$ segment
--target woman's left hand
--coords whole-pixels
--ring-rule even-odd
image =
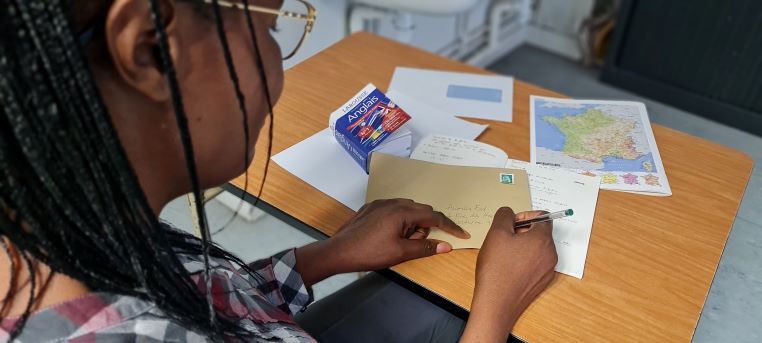
[[[331,239],[297,249],[297,268],[305,281],[309,285],[331,275],[340,273],[383,269],[413,259],[449,252],[453,249],[449,243],[427,238],[430,228],[435,227],[463,239],[470,238],[469,234],[440,212],[434,211],[431,206],[417,203],[407,199],[376,200],[365,205]]]

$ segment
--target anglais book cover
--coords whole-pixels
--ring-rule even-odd
[[[382,152],[398,156],[409,157],[412,140],[411,132],[403,126],[411,119],[410,115],[392,101],[372,84],[368,84],[345,104],[331,114],[329,124],[336,140],[364,170],[368,172],[370,156],[374,152]]]

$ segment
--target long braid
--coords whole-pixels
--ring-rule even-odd
[[[265,164],[263,176],[254,205],[256,205],[260,199],[268,173],[272,154],[272,143],[274,128],[274,118],[273,101],[269,87],[269,83],[265,69],[261,51],[262,51],[258,41],[253,20],[250,11],[244,11],[245,13],[248,31],[249,31],[256,54],[257,69],[259,70],[260,76],[263,81],[265,94],[269,117],[268,132],[267,158]],[[249,7],[249,0],[242,0],[245,8]]]
[[[242,116],[242,120],[244,140],[245,147],[244,152],[244,165],[248,165],[250,152],[249,148],[250,144],[250,136],[248,120],[248,111],[245,105],[245,97],[240,87],[240,83],[225,31],[219,4],[217,0],[214,0],[212,4],[213,8],[213,14],[225,62],[233,88]],[[239,266],[241,271],[246,273],[256,280],[263,281],[263,277],[238,258],[231,254],[225,253],[224,257]],[[263,81],[263,85],[268,101],[268,106],[271,114],[272,110],[270,103],[269,89],[266,76],[263,69],[259,69],[260,75]],[[243,191],[246,192],[248,185],[248,167],[244,175],[245,178]],[[268,142],[268,160],[269,162],[272,134],[271,129]],[[233,220],[239,211],[236,211],[233,216],[218,232],[225,228]],[[255,44],[256,59],[259,60],[261,56],[258,48]],[[267,174],[267,167],[265,167],[263,180]],[[258,195],[261,195],[262,186],[260,192]]]
[[[158,0],[150,0],[152,4],[152,15],[155,22],[161,59],[170,85],[176,117],[182,136],[187,137],[187,141],[183,137],[183,143],[186,162],[191,161],[194,163],[188,165],[189,170],[196,170],[190,134],[187,124],[182,97],[169,53],[169,49],[163,25],[157,19],[161,20],[160,9],[154,3]],[[197,212],[202,239],[202,253],[204,257],[207,298],[209,304],[210,322],[213,327],[220,321],[215,319],[215,313],[211,297],[211,281],[209,277],[209,256],[220,257],[232,262],[239,267],[239,271],[247,274],[255,280],[262,281],[263,277],[236,256],[229,253],[213,245],[202,201],[196,201],[195,211]],[[244,165],[248,165],[250,150],[250,137],[248,121],[248,112],[245,105],[245,98],[242,92],[227,38],[218,2],[214,0],[212,4],[215,22],[226,65],[243,120],[244,147]],[[195,198],[200,199],[199,193],[201,192],[197,177],[190,176]],[[235,325],[223,320],[222,322],[229,330],[231,326],[236,329]],[[177,250],[187,239],[183,238],[174,246]],[[194,250],[194,245],[186,246],[193,255],[199,252]],[[264,88],[269,102],[269,90],[264,76],[265,83]],[[244,191],[247,186],[249,180],[245,181]],[[232,329],[233,334],[241,332]],[[210,248],[214,249],[211,255]],[[267,173],[267,168],[265,168],[265,176]],[[261,69],[260,73],[265,74]],[[248,168],[245,174],[248,175]]]
[[[30,36],[37,50],[54,52],[50,54],[38,54],[43,67],[48,72],[37,75],[48,75],[52,88],[57,91],[50,93],[57,98],[49,111],[48,117],[56,116],[59,112],[72,113],[86,106],[84,102],[92,99],[92,87],[72,84],[82,79],[83,64],[74,62],[80,60],[73,56],[73,51],[64,47],[75,44],[71,36],[57,34],[58,30],[66,27],[66,22],[61,13],[54,3],[36,4],[39,11],[33,16],[28,12],[35,3],[27,4],[20,2],[19,8]],[[81,193],[63,190],[61,184],[53,182],[53,178],[39,160],[33,158],[29,161],[36,165],[35,169],[42,179],[49,181],[49,190],[56,204],[72,221],[82,221],[92,225],[109,219],[102,216],[97,218],[98,214],[109,212],[97,209],[91,213],[76,210],[70,205],[95,200],[86,198],[70,199]],[[84,144],[68,147],[64,151],[61,146],[50,141],[48,145],[58,149],[51,151],[53,155],[68,156],[58,162],[70,166],[65,170],[76,170],[78,165],[86,164],[87,159],[97,153],[96,145]],[[72,131],[78,138],[89,142],[89,137],[83,133],[93,129],[88,121],[80,121],[76,115],[68,118],[47,122],[43,120],[38,123],[32,123],[28,128],[45,127],[40,125],[50,125],[44,132],[39,133],[43,138],[53,132],[52,138],[56,140],[64,139],[63,135],[70,132],[55,132],[53,125],[58,125],[60,120],[71,121],[73,125],[82,127],[83,131]],[[98,165],[95,164],[85,170],[86,176],[98,182],[107,182],[108,178],[104,176]],[[62,242],[69,255],[73,252],[73,247],[67,243],[79,235],[70,234]],[[85,96],[71,96],[59,90],[68,88],[77,91],[87,92]],[[55,31],[37,29],[43,21],[50,21]],[[65,66],[55,73],[52,59],[60,59],[54,63]],[[104,237],[110,239],[115,247],[119,246],[116,235]],[[96,205],[101,204],[113,206],[111,202],[101,200],[91,202]],[[84,197],[97,196],[98,192],[84,193]],[[97,240],[102,239],[85,231],[89,238]],[[59,58],[55,52],[63,51]],[[111,221],[120,221],[120,218],[112,218]],[[106,198],[111,198],[111,194],[105,194]],[[62,97],[67,97],[67,101],[63,101]],[[94,105],[89,109],[98,109]],[[22,132],[19,136],[28,134]],[[46,251],[52,247],[46,246]],[[123,222],[116,225],[122,226]]]
[[[75,37],[65,15],[64,0],[10,0],[0,8],[0,237],[5,237],[23,256],[47,265],[53,270],[81,281],[92,291],[104,291],[133,296],[153,302],[169,316],[190,329],[197,330],[217,339],[223,335],[242,334],[244,330],[224,317],[216,316],[209,299],[211,287],[206,287],[206,297],[201,295],[176,254],[204,254],[205,276],[209,281],[209,256],[228,259],[253,275],[253,271],[239,259],[211,243],[201,202],[196,207],[202,226],[201,244],[191,236],[164,228],[153,213],[127,158]],[[176,117],[182,136],[186,161],[194,193],[200,200],[200,194],[190,136],[182,106],[182,100],[168,53],[166,38],[156,0],[151,1],[164,63],[172,91]],[[31,305],[36,302],[36,293],[32,292],[22,319],[14,329],[12,339],[21,331]],[[0,313],[14,294],[9,290]],[[37,288],[37,280],[29,280],[33,289]],[[35,267],[25,263],[32,275]]]
[[[255,60],[257,64],[257,69],[263,82],[263,86],[265,95],[269,118],[268,129],[267,154],[262,178],[253,205],[256,207],[260,200],[268,173],[272,154],[272,143],[274,128],[274,113],[271,93],[269,88],[269,84],[262,58],[261,50],[258,41],[250,11],[245,10],[247,26],[256,55]],[[227,43],[227,39],[224,34],[224,27],[221,22],[221,17],[219,14],[219,6],[217,0],[213,0],[213,5],[215,8],[215,19],[226,60],[231,77],[244,117],[244,124],[246,146],[245,163],[248,163],[248,145],[249,139],[247,119],[243,95],[241,91]],[[222,232],[236,217],[244,200],[243,200],[248,190],[248,167],[244,176],[244,187],[240,194],[241,199],[237,209],[233,215],[215,234]],[[248,8],[249,4],[248,0],[243,0],[243,4],[244,8]]]
[[[170,53],[168,40],[158,0],[149,0],[157,37],[160,55],[172,95],[172,101],[175,112],[175,116],[179,130],[193,195],[195,199],[195,210],[201,235],[201,241],[203,252],[205,287],[209,325],[213,328],[217,327],[216,316],[213,305],[209,258],[209,250],[211,238],[203,205],[203,196],[199,184],[192,140],[188,126],[187,118],[179,85]]]
[[[235,66],[230,49],[222,18],[218,1],[214,0],[212,3],[214,19],[228,72],[242,116],[242,124],[244,140],[244,156],[243,165],[247,167],[249,163],[250,147],[250,136],[248,120],[248,111],[246,107],[245,97],[241,89]],[[242,195],[236,210],[228,221],[215,233],[219,233],[227,227],[236,217],[244,202]],[[246,168],[244,175],[244,183],[243,194],[248,190],[248,168]]]

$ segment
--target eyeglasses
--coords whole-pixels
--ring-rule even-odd
[[[294,56],[302,46],[306,38],[313,29],[316,18],[316,10],[311,4],[304,0],[285,0],[283,5],[280,9],[276,9],[265,7],[231,2],[229,1],[217,0],[218,5],[222,7],[261,13],[271,14],[277,16],[275,27],[271,29],[271,33],[278,43],[281,49],[283,60],[286,60]],[[213,4],[213,0],[203,0],[208,4]]]

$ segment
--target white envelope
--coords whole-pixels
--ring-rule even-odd
[[[504,76],[449,72],[401,67],[397,67],[389,87],[390,92],[395,90],[409,97],[441,110],[451,115],[508,122],[512,122],[513,78]]]

